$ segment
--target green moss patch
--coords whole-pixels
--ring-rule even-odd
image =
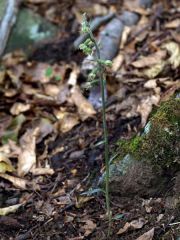
[[[180,148],[180,130],[179,132],[180,126],[180,99],[176,98],[169,99],[169,101],[162,103],[156,112],[151,118],[148,124],[145,128],[144,133],[140,136],[136,136],[129,140],[122,140],[118,142],[121,158],[127,154],[131,154],[136,160],[144,160],[149,162],[156,166],[163,167],[170,167],[176,164],[180,164],[179,152]]]

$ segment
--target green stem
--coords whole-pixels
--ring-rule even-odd
[[[108,136],[108,132],[106,118],[106,101],[105,96],[106,84],[106,80],[104,74],[104,66],[97,60],[101,60],[101,57],[99,48],[93,35],[91,31],[89,32],[89,36],[91,40],[94,44],[96,49],[96,58],[99,70],[100,83],[101,87],[102,106],[103,127],[104,137],[105,156],[106,177],[105,184],[105,193],[106,203],[106,207],[109,223],[109,227],[108,236],[110,231],[111,217],[110,203],[109,190],[109,151]]]

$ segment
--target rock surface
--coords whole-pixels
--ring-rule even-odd
[[[10,52],[15,50],[18,49],[23,49],[26,53],[30,53],[34,45],[39,43],[42,41],[48,40],[56,36],[57,32],[57,27],[46,20],[39,15],[35,13],[28,9],[24,8],[25,9],[20,9],[18,17],[15,25],[11,33],[7,44],[6,51],[6,52]]]
[[[152,116],[149,122],[146,126],[142,135],[134,137],[130,140],[119,140],[119,156],[110,167],[110,189],[112,193],[125,196],[136,195],[146,197],[151,196],[155,196],[162,192],[169,183],[170,178],[176,175],[176,179],[173,190],[175,195],[180,195],[180,190],[178,184],[179,174],[177,174],[180,169],[180,146],[179,142],[180,135],[179,131],[180,127],[180,111],[179,98],[173,98],[163,103]],[[104,175],[101,180],[104,181]]]

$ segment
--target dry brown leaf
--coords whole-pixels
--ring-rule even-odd
[[[3,84],[4,83],[5,75],[6,71],[3,69],[1,70],[0,71],[0,84]]]
[[[18,89],[12,88],[10,88],[6,90],[4,94],[5,97],[7,97],[11,98],[17,95],[18,93]]]
[[[45,118],[41,118],[37,123],[37,125],[36,125],[39,129],[39,130],[36,141],[38,143],[40,143],[43,139],[44,138],[48,135],[54,131],[54,127],[53,126],[49,120]]]
[[[84,205],[83,204],[89,201],[95,197],[89,196],[79,196],[76,200],[76,204],[74,205],[78,208],[80,208]]]
[[[122,65],[122,64],[124,60],[124,55],[123,54],[119,54],[118,56],[113,59],[112,70],[114,72],[118,71]]]
[[[173,96],[176,91],[180,89],[180,79],[177,79],[177,81],[172,83],[174,84],[169,86],[173,86],[171,88],[167,90],[164,94],[162,94],[161,98],[161,102],[169,100],[171,96]]]
[[[160,62],[154,65],[149,68],[148,68],[143,71],[143,75],[144,75],[150,79],[154,78],[160,74],[163,70],[166,64],[166,62],[164,61],[160,61]]]
[[[43,204],[43,206],[39,209],[41,212],[42,213],[48,217],[52,217],[54,213],[54,205],[48,202],[49,201],[44,201]]]
[[[145,225],[146,221],[144,218],[139,218],[138,220],[134,220],[131,222],[130,223],[132,228],[135,229],[140,229]]]
[[[59,92],[59,87],[60,89],[59,85],[53,84],[47,84],[45,85],[44,86],[45,94],[50,96],[55,97],[57,96]]]
[[[80,71],[79,67],[76,65],[74,65],[73,68],[72,72],[70,74],[68,81],[67,80],[68,85],[75,86],[77,83],[77,79],[79,75]]]
[[[64,102],[68,101],[69,96],[70,94],[70,90],[68,86],[69,85],[64,84],[64,85],[59,86],[59,91],[56,97],[56,101],[57,100],[59,104],[63,104]]]
[[[166,57],[167,53],[167,52],[163,50],[161,50],[157,51],[157,52],[146,57],[143,57],[140,59],[131,63],[131,65],[132,65],[137,68],[142,68],[151,66],[156,64],[161,61]]]
[[[89,235],[95,230],[96,226],[96,224],[91,220],[85,220],[85,225],[82,227],[85,231],[84,235],[87,237]]]
[[[17,211],[22,205],[23,204],[15,204],[17,205],[8,206],[10,207],[0,208],[0,216],[5,216],[9,214],[9,213],[13,213]]]
[[[11,114],[14,115],[18,115],[23,112],[25,112],[29,110],[31,106],[30,104],[26,104],[18,102],[17,102],[15,103],[14,103],[10,110]]]
[[[124,226],[124,227],[120,229],[117,233],[117,235],[120,235],[126,232],[127,232],[127,231],[130,227],[131,226],[130,223],[127,222]]]
[[[152,240],[154,235],[154,228],[151,229],[151,230],[145,233],[136,239],[137,240]]]
[[[25,80],[29,80],[31,82],[36,82],[47,83],[53,78],[60,77],[61,80],[65,79],[64,78],[67,66],[68,65],[65,65],[61,66],[56,64],[55,65],[51,65],[47,63],[43,63],[39,62],[41,63],[36,63],[35,65],[31,65],[26,68],[27,79]]]
[[[127,26],[125,26],[122,34],[120,46],[120,49],[123,49],[127,41],[129,35],[131,31],[131,28]]]
[[[42,91],[39,90],[41,89],[34,88],[29,84],[23,84],[22,87],[22,92],[27,95],[34,95],[34,96]]]
[[[10,78],[14,85],[18,88],[21,84],[20,78],[24,73],[25,72],[24,67],[22,64],[17,64],[19,65],[16,65],[7,70],[7,74]]]
[[[67,214],[64,219],[65,223],[68,223],[73,222],[76,215],[72,216],[73,215],[69,215]]]
[[[157,83],[155,82],[158,80],[154,79],[152,79],[148,81],[144,84],[145,89],[146,88],[151,89],[151,88],[154,89],[157,87]]]
[[[27,181],[23,179],[9,175],[4,173],[0,173],[0,177],[1,177],[9,181],[16,187],[22,189],[26,189]]]
[[[8,157],[8,156],[9,155],[4,152],[0,152],[0,173],[11,172],[13,172],[15,170],[14,167],[13,167],[11,162]]]
[[[11,53],[7,53],[7,54],[3,56],[3,64],[7,67],[12,67],[16,66],[20,63],[26,59],[25,53],[21,50],[16,50],[18,51],[15,51]]]
[[[78,109],[78,112],[82,121],[83,121],[89,117],[92,117],[96,112],[93,107],[91,103],[89,103],[87,99],[83,96],[79,87],[78,86],[74,86],[71,91],[71,99],[74,104],[75,104]]]
[[[34,82],[39,82],[46,83],[50,81],[50,77],[48,76],[46,76],[46,72],[48,68],[49,66],[50,68],[49,64],[45,63],[39,63],[34,66],[30,66],[32,67],[27,68],[26,72],[28,75],[28,80]]]
[[[170,55],[170,57],[167,61],[171,64],[173,69],[175,69],[179,67],[180,65],[180,45],[178,43],[174,42],[170,42],[165,44],[164,44],[162,48],[167,50]]]
[[[160,222],[164,216],[164,214],[159,214],[157,217],[157,222]]]
[[[61,196],[56,199],[55,203],[58,205],[71,205],[72,203],[72,202],[69,195],[63,195],[65,196]]]
[[[36,144],[36,140],[39,130],[39,128],[34,128],[36,129],[31,129],[27,130],[25,134],[21,137],[20,142],[21,153],[20,154],[18,157],[18,176],[23,176],[26,174],[35,166],[36,162],[36,154],[35,150]]]
[[[167,29],[171,28],[176,29],[179,25],[180,27],[180,19],[178,18],[173,20],[169,22],[168,21],[165,25],[165,28],[169,28]]]
[[[145,99],[142,100],[140,104],[139,104],[137,108],[137,112],[139,112],[141,116],[141,121],[142,127],[144,127],[147,121],[147,119],[152,110],[152,106],[158,104],[160,100],[160,96],[158,95],[152,95],[154,96],[150,96]]]
[[[98,15],[106,15],[108,13],[108,9],[104,6],[100,4],[96,3],[94,4],[93,5],[93,14]]]
[[[134,220],[131,222],[129,223],[128,221],[124,226],[124,227],[120,229],[117,233],[119,235],[120,235],[128,231],[129,228],[134,229],[140,229],[146,224],[146,220],[143,218],[139,218],[138,220]]]
[[[59,120],[59,130],[64,133],[69,131],[75,126],[79,123],[79,118],[76,114],[65,112],[59,111],[55,111],[55,114],[56,116]]]

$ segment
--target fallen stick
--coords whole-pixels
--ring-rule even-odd
[[[99,35],[100,49],[100,54],[102,59],[106,59],[111,60],[116,56],[118,52],[121,39],[124,28],[126,26],[130,27],[134,25],[138,22],[140,18],[139,14],[133,12],[127,11],[125,11],[120,15],[115,16],[104,28],[103,31],[101,31]],[[93,105],[95,109],[100,109],[102,104],[101,102],[100,91],[100,87],[99,85],[92,88],[91,88],[88,100]],[[94,68],[95,64],[92,60],[93,60],[93,56],[87,56],[83,61],[81,68],[81,72],[82,72],[84,76],[87,76],[90,71]],[[139,6],[146,8],[151,6],[152,2],[152,0],[140,0],[139,2]]]
[[[0,23],[0,57],[3,54],[6,47],[7,42],[12,28],[16,21],[18,11],[18,7],[19,7],[21,1],[19,0],[7,0],[6,6],[4,14],[4,16],[2,16],[2,19]]]

